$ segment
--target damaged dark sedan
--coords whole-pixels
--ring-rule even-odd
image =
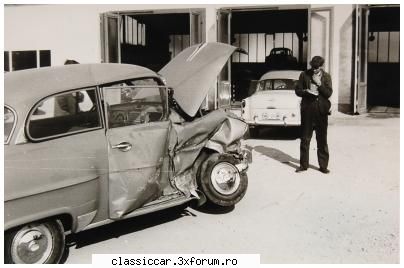
[[[247,130],[247,125],[237,117],[220,109],[204,114],[199,108],[221,69],[236,48],[225,44],[206,43],[187,48],[157,73],[139,66],[120,64],[81,64],[20,71],[5,74],[5,91],[4,124],[5,144],[4,216],[5,224],[5,263],[58,263],[63,255],[66,232],[75,233],[124,219],[183,204],[195,198],[201,204],[205,201],[217,206],[232,206],[242,199],[246,192],[248,181],[246,171],[248,167],[249,152],[241,149],[240,141]]]

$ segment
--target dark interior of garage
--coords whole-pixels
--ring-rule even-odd
[[[375,106],[400,107],[400,64],[399,60],[400,18],[400,8],[398,7],[376,7],[370,8],[369,15],[369,41],[368,45],[369,49],[368,60],[368,91],[367,98],[368,106]]]
[[[171,60],[174,55],[180,51],[189,46],[189,37],[190,21],[188,13],[177,13],[175,14],[139,14],[127,16],[125,15],[122,16],[122,25],[123,31],[121,45],[121,59],[122,63],[134,64],[144,66],[153,70],[158,71]]]
[[[301,9],[297,10],[275,10],[233,11],[231,18],[231,41],[233,45],[241,47],[249,53],[246,55],[236,53],[232,58],[231,66],[232,94],[232,101],[239,101],[247,97],[252,93],[249,89],[251,80],[258,80],[265,73],[271,70],[282,69],[305,69],[307,65],[307,53],[308,13],[308,9]],[[288,62],[269,62],[268,56],[273,48],[281,48],[290,49],[292,55],[289,60],[292,59],[297,63],[292,66],[285,63]]]

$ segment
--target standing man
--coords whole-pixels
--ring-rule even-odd
[[[332,94],[332,85],[331,76],[322,69],[325,60],[319,56],[314,56],[310,63],[311,69],[304,71],[300,74],[299,80],[295,89],[296,96],[302,97],[301,106],[301,128],[300,159],[300,166],[295,172],[302,172],[307,170],[309,166],[309,152],[311,137],[312,139],[313,129],[316,133],[318,162],[321,172],[326,174],[330,172],[328,169],[329,154],[327,140],[328,117],[331,105],[330,101],[328,100]]]

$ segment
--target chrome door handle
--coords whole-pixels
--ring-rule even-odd
[[[121,142],[121,143],[114,145],[112,145],[112,149],[118,149],[124,152],[126,152],[130,150],[131,150],[132,146],[133,145],[128,142]]]

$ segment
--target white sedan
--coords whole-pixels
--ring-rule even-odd
[[[294,90],[301,71],[291,70],[284,70],[280,71],[271,71],[264,74],[257,83],[257,88],[255,93],[242,101],[242,106],[241,115],[245,122],[249,124],[251,130],[260,126],[300,126],[300,106],[301,98],[297,97]]]

